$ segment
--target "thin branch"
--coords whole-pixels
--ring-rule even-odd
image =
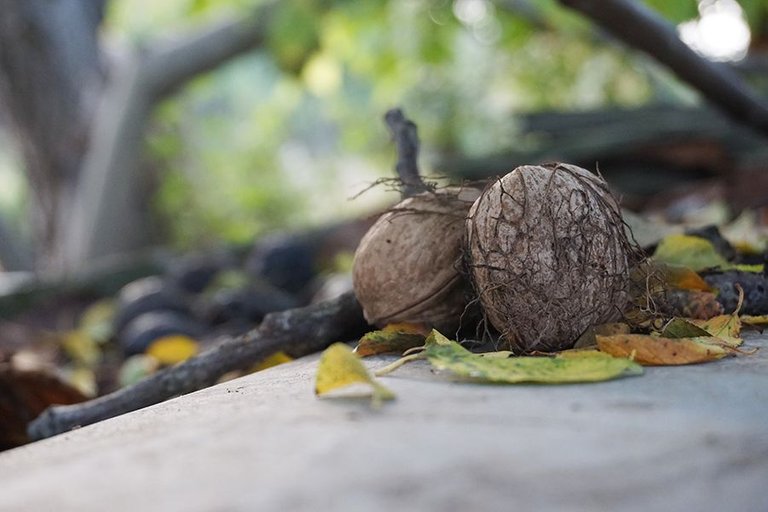
[[[404,116],[402,110],[395,108],[386,112],[384,119],[391,133],[396,145],[398,158],[396,166],[396,171],[402,183],[403,187],[401,192],[403,197],[409,197],[429,190],[428,186],[424,183],[420,175],[418,165],[419,140],[416,125]]]
[[[147,84],[147,94],[157,98],[167,95],[197,75],[212,69],[231,58],[262,44],[270,21],[270,9],[262,9],[257,13],[238,20],[221,23],[210,28],[201,33],[196,33],[161,49],[152,51],[143,60],[140,70]]]
[[[201,33],[189,36],[124,64],[116,73],[105,94],[92,126],[90,150],[86,156],[80,176],[75,199],[69,212],[60,215],[63,253],[58,263],[66,270],[78,270],[98,258],[115,254],[134,251],[147,243],[146,219],[135,217],[148,209],[142,208],[145,192],[141,186],[141,157],[146,126],[154,105],[162,98],[181,86],[193,77],[262,44],[272,10],[269,3],[247,17],[218,25]]]
[[[736,73],[725,64],[711,62],[698,55],[679,39],[674,26],[637,1],[625,0],[559,0],[562,4],[579,11],[623,42],[648,54],[671,69],[677,76],[697,90],[707,99],[737,121],[768,135],[768,103],[752,91]]]
[[[45,411],[29,425],[28,432],[31,439],[42,439],[158,403],[176,396],[192,392],[212,385],[223,375],[231,371],[249,368],[277,351],[285,351],[296,357],[316,352],[335,342],[351,339],[364,333],[366,328],[361,309],[354,295],[350,292],[333,299],[309,306],[267,315],[261,325],[244,336],[229,340],[211,350],[152,376],[134,385],[84,403],[66,406],[54,406]]]

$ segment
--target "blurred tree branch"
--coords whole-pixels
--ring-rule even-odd
[[[750,127],[768,136],[768,103],[749,88],[735,71],[724,64],[711,62],[700,56],[679,39],[674,26],[639,2],[628,0],[559,0],[562,4],[578,11],[620,40],[632,47],[645,52],[672,70],[680,78],[697,90],[709,101],[737,121]]]
[[[93,98],[99,94],[103,79],[97,36],[104,0],[65,0],[54,2],[43,0],[0,0],[0,104],[6,112],[22,157],[31,195],[30,214],[39,252],[44,253],[50,250],[55,240],[56,218],[59,208],[71,196],[88,142],[88,130],[92,115]]]
[[[148,219],[136,217],[147,212],[140,170],[145,128],[154,104],[193,78],[242,53],[262,44],[269,21],[269,8],[262,8],[242,19],[222,23],[140,56],[118,69],[105,94],[91,130],[91,149],[86,157],[80,178],[74,208],[59,231],[64,252],[62,265],[69,270],[75,270],[96,258],[126,251],[130,252],[146,244]]]
[[[286,351],[294,357],[298,357],[320,351],[335,341],[351,339],[362,335],[367,327],[359,304],[353,293],[349,292],[333,299],[308,306],[267,315],[259,327],[240,337],[230,339],[213,349],[147,378],[134,385],[84,403],[68,406],[55,406],[48,409],[29,425],[28,431],[31,439],[40,439],[48,437],[158,403],[176,396],[192,392],[212,385],[225,374],[232,371],[248,369],[275,352]]]

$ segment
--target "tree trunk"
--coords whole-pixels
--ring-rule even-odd
[[[58,213],[62,204],[72,197],[87,144],[93,99],[101,90],[102,74],[97,37],[97,29],[101,19],[105,0],[0,0],[0,106],[8,112],[11,126],[22,154],[32,200],[30,213],[37,245],[37,259],[42,263],[53,251]]]

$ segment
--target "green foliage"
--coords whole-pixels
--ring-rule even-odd
[[[754,33],[764,35],[768,34],[768,2],[765,0],[739,0],[739,3],[743,10],[750,27]]]
[[[399,104],[418,123],[424,150],[423,168],[432,173],[430,158],[435,152],[482,155],[526,144],[518,136],[515,113],[540,109],[582,109],[614,104],[629,105],[645,102],[653,94],[650,75],[627,50],[607,46],[584,19],[554,0],[529,1],[443,0],[300,0],[278,3],[264,47],[200,79],[166,102],[158,112],[148,146],[162,174],[156,204],[176,243],[189,246],[222,238],[243,243],[264,230],[290,227],[372,209],[366,201],[346,201],[379,177],[392,176],[393,150],[380,116],[389,108]],[[254,0],[112,0],[107,34],[145,43],[173,31],[206,24],[217,17],[247,12],[265,2]],[[695,1],[668,2],[648,0],[648,4],[675,21],[695,16]],[[363,196],[380,203],[393,198],[380,192]]]
[[[318,28],[316,21],[321,14],[318,3],[311,0],[296,0],[289,2],[282,2],[270,25],[267,40],[267,46],[270,53],[281,69],[290,74],[297,75],[302,69],[311,53],[318,48],[319,38]]]
[[[643,0],[647,5],[658,12],[673,23],[678,23],[692,19],[697,17],[699,13],[698,8],[698,2],[695,0],[676,0],[672,1],[666,0]]]

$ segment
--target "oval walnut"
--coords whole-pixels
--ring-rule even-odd
[[[627,301],[631,249],[617,203],[601,178],[581,168],[566,163],[541,166],[521,166],[498,180],[486,189],[472,207],[467,220],[467,251],[472,282],[487,319],[502,334],[502,338],[516,352],[553,351],[572,347],[576,340],[590,325],[608,322],[619,317]]]
[[[398,322],[424,323],[432,327],[448,330],[456,327],[466,306],[469,286],[461,271],[466,215],[473,202],[479,195],[479,190],[471,188],[449,188],[433,192],[423,193],[402,201],[380,217],[363,238],[355,254],[353,269],[353,280],[355,293],[362,306],[367,322],[380,326]]]

